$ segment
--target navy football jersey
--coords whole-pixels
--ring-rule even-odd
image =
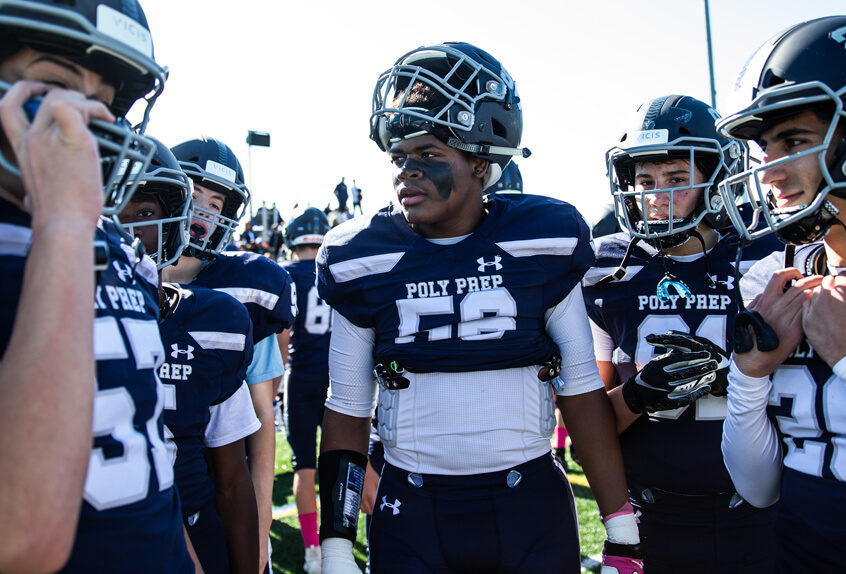
[[[93,441],[76,538],[69,562],[60,572],[186,573],[194,570],[185,546],[177,494],[173,484],[173,472],[163,438],[164,390],[154,371],[162,361],[164,353],[157,326],[158,304],[155,267],[149,257],[138,260],[112,221],[101,218],[95,238],[106,242],[110,259],[106,270],[99,271],[93,301],[95,307],[94,350],[97,363],[92,435]],[[1,353],[5,352],[10,336],[22,286],[22,279],[30,238],[30,217],[9,203],[0,199],[0,274],[2,278]]]
[[[258,254],[249,252],[221,252],[204,267],[190,285],[209,288],[227,293],[243,304],[249,312],[253,327],[253,342],[257,343],[269,336],[280,332],[292,325],[297,315],[296,300],[292,281],[288,273],[272,260]]]
[[[395,360],[411,372],[461,372],[530,366],[546,361],[558,348],[544,330],[544,312],[563,300],[581,279],[594,260],[588,228],[578,211],[567,203],[540,196],[526,195],[509,199],[493,196],[486,202],[487,216],[475,231],[457,243],[445,245],[424,239],[409,227],[399,207],[391,205],[370,216],[356,218],[329,231],[318,254],[318,292],[325,301],[356,326],[375,329],[374,357],[380,360]]]
[[[821,483],[842,491],[846,480],[846,449],[846,427],[846,382],[834,375],[827,363],[817,355],[807,341],[803,340],[799,347],[771,376],[773,386],[769,398],[768,415],[774,423],[782,440],[785,466],[807,475],[821,479]],[[784,268],[784,253],[775,253],[754,266],[741,282],[744,300],[750,300],[763,291],[775,271]],[[825,261],[825,252],[822,242],[797,247],[793,265],[805,275],[828,273]],[[825,511],[826,501],[821,499],[819,510]]]
[[[290,273],[296,287],[298,316],[291,332],[289,347],[288,369],[297,372],[298,376],[316,379],[328,380],[328,357],[331,323],[331,309],[321,298],[316,287],[316,266],[314,260],[296,260],[284,262],[282,266]]]
[[[703,256],[690,261],[679,261],[664,256],[643,241],[638,241],[634,247],[624,278],[599,285],[600,280],[619,266],[631,239],[628,234],[621,232],[596,240],[596,266],[586,274],[584,294],[589,318],[611,337],[613,347],[612,360],[620,382],[626,381],[656,355],[656,349],[645,341],[646,335],[674,330],[693,333],[709,339],[724,349],[731,348],[733,341],[733,321],[737,311],[733,296],[736,249],[725,237],[707,255],[708,270],[714,286],[709,286],[706,280],[706,261]],[[726,398],[708,395],[686,407],[646,414],[638,418],[620,437],[628,480],[634,484],[688,494],[714,494],[733,490],[720,448],[723,421],[726,413]],[[657,294],[657,286],[667,271],[682,280],[692,293],[692,298],[684,298],[671,289],[669,301],[663,303]],[[744,248],[741,272],[777,247],[779,243],[770,236]]]
[[[162,285],[172,302],[170,314],[159,323],[166,356],[158,372],[166,391],[165,412],[166,432],[176,448],[174,470],[184,515],[194,514],[213,497],[215,488],[204,457],[206,429],[211,417],[210,408],[227,400],[243,385],[246,369],[252,359],[252,327],[249,316],[244,306],[225,293],[198,287],[187,288],[167,283]],[[244,437],[239,432],[234,441]]]

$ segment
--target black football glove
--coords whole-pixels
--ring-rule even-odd
[[[704,338],[675,331],[671,331],[665,334],[651,334],[646,337],[646,342],[651,345],[671,349],[668,353],[655,357],[640,371],[623,385],[623,397],[629,409],[636,413],[674,409],[688,405],[705,395],[712,392],[725,394],[729,359],[723,350]]]
[[[681,351],[707,351],[712,359],[717,362],[717,367],[714,372],[715,376],[714,380],[708,384],[710,388],[710,394],[717,396],[726,396],[728,383],[727,377],[729,366],[730,358],[726,351],[706,338],[672,330],[665,334],[653,334],[646,337],[647,342],[653,345]]]

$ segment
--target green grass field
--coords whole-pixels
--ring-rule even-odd
[[[290,458],[291,454],[284,432],[277,434],[276,465],[276,474],[273,496],[273,504],[276,509],[275,516],[281,516],[274,520],[271,531],[273,542],[272,560],[274,573],[301,574],[302,570],[304,550],[295,508],[292,488],[293,474]],[[579,518],[582,556],[596,558],[600,552],[605,535],[593,497],[580,467],[568,458],[569,475],[573,487]],[[359,524],[359,532],[354,551],[363,571],[366,555],[363,514]]]

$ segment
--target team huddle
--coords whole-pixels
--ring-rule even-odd
[[[155,61],[149,26],[137,0],[0,0],[0,354],[0,572],[270,573],[270,532],[275,449],[274,398],[284,373],[284,425],[293,454],[294,490],[308,573],[360,573],[354,554],[360,509],[367,514],[368,571],[375,573],[580,573],[579,521],[566,470],[549,446],[559,412],[588,479],[606,531],[601,573],[836,572],[846,531],[836,512],[846,503],[846,277],[846,15],[803,22],[777,34],[750,57],[734,87],[740,107],[723,117],[707,104],[687,95],[659,95],[638,106],[605,156],[619,231],[595,237],[574,205],[523,191],[514,158],[528,159],[517,83],[494,56],[469,43],[449,42],[410,50],[376,80],[369,137],[391,160],[396,202],[332,227],[322,210],[305,207],[289,220],[283,235],[292,259],[281,264],[259,254],[227,250],[251,200],[241,164],[227,144],[203,135],[169,148],[144,131],[169,74]]]

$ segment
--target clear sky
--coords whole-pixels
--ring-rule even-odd
[[[501,61],[516,82],[523,103],[524,129],[522,142],[534,155],[520,162],[526,192],[553,196],[574,203],[590,221],[611,201],[603,153],[616,142],[629,116],[643,100],[672,93],[690,95],[711,103],[703,0],[519,0],[430,0],[410,3],[328,0],[290,2],[275,0],[141,0],[152,30],[157,60],[170,68],[170,80],[153,110],[147,133],[170,145],[202,135],[217,137],[232,147],[245,167],[255,204],[276,202],[285,217],[296,202],[322,207],[335,200],[332,191],[342,176],[362,187],[365,212],[392,201],[391,171],[386,155],[368,138],[372,92],[378,75],[406,52],[418,46],[450,41],[472,42]],[[798,21],[846,12],[843,0],[710,0],[718,111],[722,106],[739,69],[753,51],[771,35]],[[248,148],[245,142],[248,130],[270,132],[271,148]]]

